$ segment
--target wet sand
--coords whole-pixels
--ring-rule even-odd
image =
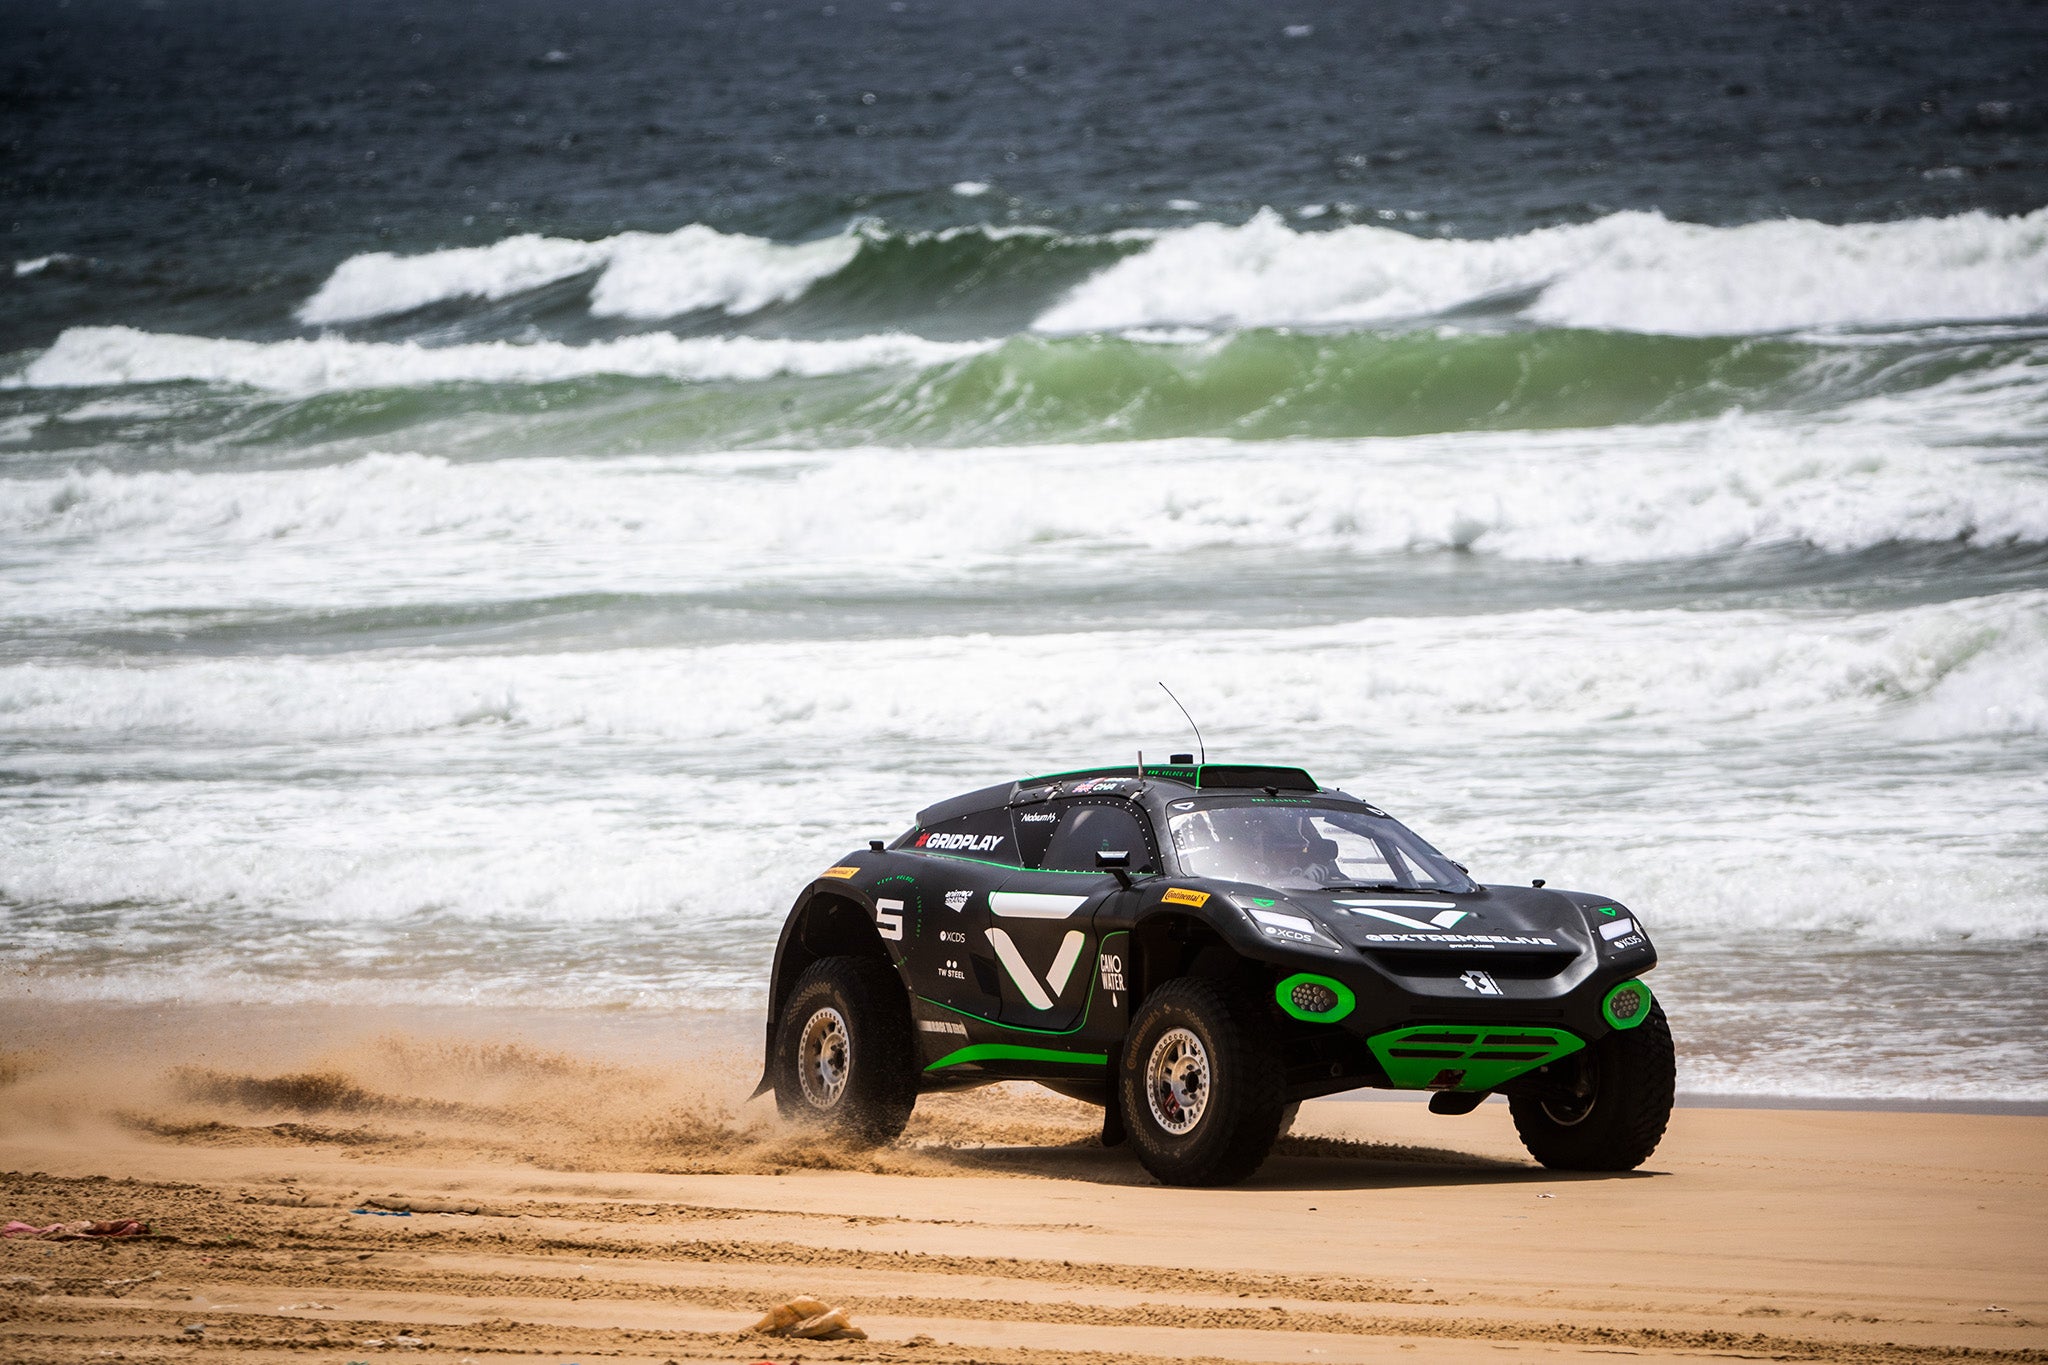
[[[0,1358],[13,1362],[352,1362],[893,1360],[1012,1362],[1175,1359],[1330,1361],[1731,1357],[1861,1361],[2048,1358],[2048,1117],[1980,1114],[1684,1108],[1646,1170],[1624,1177],[1560,1177],[1526,1161],[1502,1103],[1458,1119],[1429,1115],[1420,1104],[1313,1102],[1281,1152],[1246,1186],[1193,1192],[1156,1186],[1128,1154],[1094,1145],[1089,1110],[1022,1085],[927,1100],[903,1145],[873,1153],[838,1151],[781,1128],[766,1101],[745,1103],[748,1058],[730,1031],[692,1062],[687,1039],[657,1058],[605,1025],[578,1032],[573,1020],[454,1033],[416,1015],[264,1026],[182,1011],[138,1031],[135,1012],[103,1011],[0,1054],[0,1219],[148,1218],[155,1236],[131,1243],[0,1241]],[[740,1334],[765,1307],[799,1293],[845,1307],[869,1341],[795,1344]],[[474,1212],[352,1213],[380,1195]]]

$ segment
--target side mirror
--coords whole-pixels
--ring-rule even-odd
[[[1129,874],[1130,854],[1128,850],[1100,850],[1095,853],[1095,863],[1098,869],[1109,872],[1116,878],[1123,889],[1129,890],[1133,883]]]

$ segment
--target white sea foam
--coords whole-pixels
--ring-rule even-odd
[[[573,592],[686,592],[814,583],[946,591],[965,583],[1057,585],[1167,569],[1193,584],[1315,557],[1461,553],[1534,562],[1655,563],[1791,545],[1847,553],[1899,542],[1984,545],[2048,542],[2048,483],[2027,463],[1898,438],[1879,425],[1794,426],[1772,419],[1736,418],[1692,425],[1596,433],[1493,434],[1303,443],[1188,441],[956,451],[889,450],[477,461],[394,453],[302,468],[208,472],[83,470],[0,482],[0,530],[14,551],[0,606],[5,616],[90,619],[144,610],[307,609],[513,599]]]
[[[195,381],[293,393],[454,383],[538,383],[601,375],[701,381],[765,379],[781,375],[813,376],[888,366],[926,366],[980,352],[987,344],[935,342],[898,333],[832,340],[713,337],[681,338],[663,331],[578,346],[552,342],[490,342],[431,347],[412,342],[358,342],[332,336],[265,343],[145,332],[125,327],[80,327],[68,329],[7,386],[37,388],[87,387]]]
[[[55,253],[39,257],[14,261],[13,272],[16,278],[22,278],[38,274],[54,264],[75,260],[76,258],[67,253]]]
[[[454,923],[584,926],[681,918],[696,961],[748,980],[796,875],[869,835],[890,835],[933,795],[1037,767],[1180,742],[1179,718],[1149,688],[1153,676],[1175,677],[1208,726],[1241,753],[1304,756],[1323,778],[1383,802],[1496,881],[1538,873],[1623,897],[1658,931],[1745,933],[1754,942],[1822,932],[1836,942],[2022,941],[2048,936],[2048,897],[2035,851],[2048,778],[2022,769],[1985,779],[1999,736],[1953,766],[1954,736],[1909,754],[1907,729],[1952,676],[1993,659],[2015,678],[2048,688],[2048,592],[1867,613],[1559,611],[1257,630],[793,641],[543,656],[186,659],[145,668],[91,662],[0,667],[0,728],[24,773],[122,755],[104,781],[54,784],[15,813],[0,876],[13,903],[148,907],[219,955],[212,906],[230,918],[399,926],[413,954]],[[137,777],[158,767],[204,772],[231,758],[241,779],[164,787]],[[1919,838],[1925,809],[1942,811],[1942,839]],[[1902,791],[1907,758],[1924,776]]]
[[[299,309],[300,320],[314,326],[403,313],[434,303],[465,298],[500,300],[602,267],[591,295],[591,311],[602,316],[658,319],[710,308],[739,315],[800,296],[811,284],[842,269],[859,252],[860,239],[852,234],[789,245],[692,224],[667,234],[628,232],[594,242],[524,235],[479,247],[455,248],[409,256],[380,252],[349,257]]]
[[[220,659],[143,668],[45,662],[0,667],[0,733],[67,742],[119,735],[238,745],[373,740],[497,730],[707,745],[749,735],[841,754],[871,742],[1086,746],[1110,743],[1127,723],[1133,696],[1103,678],[1199,677],[1218,714],[1296,741],[1362,723],[1429,742],[1448,726],[1472,737],[1558,735],[1780,737],[1821,725],[1875,725],[1899,744],[1914,739],[1928,711],[1942,716],[1942,739],[2018,734],[2011,716],[1989,716],[1972,732],[1953,711],[1948,681],[1998,673],[2039,704],[2048,689],[2048,591],[1841,615],[1836,613],[1546,610],[1490,616],[1368,620],[1341,625],[1212,631],[1198,637],[1160,630],[1069,635],[760,643],[537,657],[378,660]]]
[[[1835,226],[1794,219],[1722,228],[1672,222],[1653,212],[1623,212],[1596,221],[1491,240],[1432,239],[1365,225],[1298,233],[1268,209],[1241,226],[1206,223],[1160,234],[1149,248],[1102,270],[1043,315],[1035,325],[1046,332],[1117,330],[1146,326],[1336,326],[1418,318],[1489,300],[1510,299],[1527,318],[1550,325],[1695,335],[1767,332],[1807,327],[2029,317],[2048,312],[2048,209],[2009,219],[1974,212],[1950,218]]]

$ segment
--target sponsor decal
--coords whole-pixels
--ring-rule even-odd
[[[1058,818],[1058,813],[1050,811],[1021,814],[1017,817],[1020,823],[1031,824],[1052,822]]]
[[[979,853],[997,851],[1006,840],[1005,835],[931,832],[920,836],[914,846],[930,850]]]
[[[1124,778],[1094,778],[1075,784],[1071,789],[1072,794],[1078,795],[1096,792],[1117,792],[1132,780]]]
[[[1119,955],[1105,953],[1100,956],[1099,963],[1101,987],[1106,991],[1122,994],[1126,989],[1123,972],[1123,965]]]
[[[1042,983],[1025,960],[1020,950],[1003,928],[993,928],[985,931],[998,959],[1025,1000],[1034,1008],[1041,1011],[1051,1010],[1070,979],[1087,937],[1079,930],[1071,930],[1066,934]]]
[[[1609,917],[1616,916],[1619,912],[1618,907],[1610,906],[1596,907],[1596,913]]]
[[[917,1024],[920,1031],[931,1033],[956,1035],[964,1037],[968,1034],[963,1024],[946,1020],[918,1020]]]
[[[1488,948],[1504,946],[1535,946],[1552,947],[1559,946],[1556,939],[1547,936],[1517,935],[1375,933],[1362,936],[1366,942],[1377,944],[1426,944],[1461,947]]]
[[[826,878],[849,879],[857,875],[860,870],[858,867],[841,865],[829,868],[821,875]]]
[[[1468,970],[1460,978],[1460,984],[1482,996],[1499,996],[1503,994],[1499,986],[1489,974],[1483,971]]]
[[[1277,904],[1277,900],[1273,898],[1250,898],[1250,904],[1256,907],[1264,908],[1273,906]]]
[[[945,960],[944,964],[938,969],[938,973],[941,977],[965,982],[966,974],[961,970],[958,960],[949,958]]]
[[[960,931],[942,930],[939,935],[941,942],[964,945],[967,940],[966,934]]]
[[[1254,909],[1249,912],[1254,920],[1268,930],[1292,931],[1297,937],[1311,934],[1315,927],[1313,921],[1301,916],[1260,909]]]
[[[1068,919],[1087,898],[1077,895],[1019,892],[990,892],[988,898],[990,909],[996,916],[1007,918]]]
[[[1465,1069],[1442,1069],[1427,1084],[1425,1088],[1432,1090],[1447,1090],[1455,1087],[1462,1083],[1466,1074]]]
[[[1642,944],[1646,941],[1643,935],[1635,934],[1615,942],[1612,946],[1617,950],[1629,949]]]
[[[962,911],[970,900],[973,894],[971,890],[956,890],[945,893],[944,900],[947,909],[956,913]]]
[[[877,899],[875,915],[879,935],[886,940],[899,941],[903,938],[903,918],[904,902],[899,899]]]
[[[1412,930],[1424,932],[1441,932],[1449,930],[1470,914],[1446,902],[1372,902],[1353,900],[1340,900],[1336,902],[1354,915],[1374,917]],[[1439,909],[1437,913],[1425,921],[1394,912],[1385,906],[1396,906],[1407,909]]]
[[[1313,935],[1299,932],[1286,928],[1262,925],[1263,931],[1272,937],[1302,943],[1312,943],[1316,941]]]
[[[1599,926],[1600,936],[1610,942],[1635,932],[1636,927],[1633,919],[1621,918]]]
[[[1174,887],[1166,890],[1161,898],[1163,903],[1202,907],[1210,898],[1210,893],[1184,888]]]

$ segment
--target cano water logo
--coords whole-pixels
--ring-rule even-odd
[[[958,913],[962,911],[971,899],[973,894],[971,890],[961,889],[947,892],[944,897],[944,903],[948,910]]]
[[[1106,991],[1119,994],[1125,992],[1123,965],[1119,954],[1102,953],[1099,959],[1100,981],[1102,988]]]
[[[1501,996],[1503,992],[1493,978],[1485,971],[1471,970],[1461,974],[1460,984],[1480,995],[1489,996]]]

